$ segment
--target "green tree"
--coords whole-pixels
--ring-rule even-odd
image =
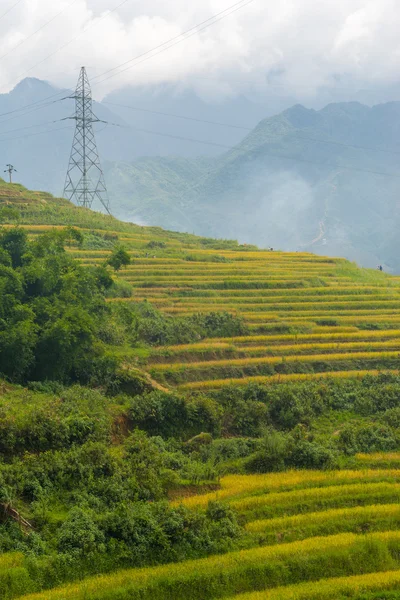
[[[107,260],[107,264],[109,265],[116,271],[120,270],[124,266],[131,264],[131,259],[129,254],[122,245],[117,247],[115,247],[109,259]]]
[[[95,552],[104,551],[104,536],[93,520],[90,514],[79,508],[74,508],[69,514],[61,527],[58,537],[58,550],[63,553],[69,553],[83,555],[87,556]]]
[[[19,222],[21,216],[19,210],[11,206],[5,206],[0,208],[0,223],[15,222]]]
[[[22,258],[27,250],[28,240],[25,230],[17,227],[11,229],[2,231],[0,235],[0,248],[8,252],[11,258],[13,268],[22,266]]]

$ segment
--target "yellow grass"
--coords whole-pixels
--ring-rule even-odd
[[[376,331],[360,331],[352,329],[352,332],[330,333],[319,333],[318,335],[314,333],[306,334],[259,335],[234,337],[230,338],[208,338],[202,343],[222,343],[220,342],[240,344],[266,342],[278,342],[291,340],[295,343],[302,341],[308,341],[330,340],[341,341],[395,338],[400,338],[400,329]]]
[[[253,365],[266,364],[276,365],[276,364],[301,362],[302,363],[309,363],[322,361],[326,361],[330,362],[354,360],[395,359],[399,357],[399,351],[361,352],[351,352],[301,355],[271,356],[263,357],[215,360],[193,362],[188,365],[174,364],[176,365],[166,364],[159,364],[154,367],[157,371],[191,369],[189,370],[219,367],[249,366]],[[292,352],[296,348],[291,348]]]
[[[350,504],[355,505],[363,499],[363,504],[370,505],[374,503],[385,504],[385,500],[391,503],[400,499],[400,484],[391,482],[390,477],[382,480],[378,477],[375,482],[369,478],[364,480],[360,479],[360,483],[348,483],[344,480],[340,480],[336,483],[330,482],[314,487],[306,487],[289,491],[272,492],[268,494],[262,494],[229,500],[232,507],[241,512],[250,513],[257,515],[261,512],[261,516],[275,516],[277,512],[282,513],[296,514],[298,512],[316,512],[319,506],[323,511],[330,507],[340,508]]]
[[[400,571],[392,571],[376,572],[368,574],[335,578],[323,579],[312,582],[307,582],[295,585],[291,585],[259,592],[254,592],[236,595],[227,600],[336,600],[337,598],[354,597],[359,593],[386,591],[400,588]]]
[[[17,567],[22,566],[24,559],[24,555],[19,552],[10,552],[8,553],[0,554],[0,569],[5,570]]]
[[[290,489],[342,484],[359,481],[366,482],[372,482],[383,479],[396,481],[400,480],[400,471],[396,469],[367,469],[363,470],[348,470],[327,472],[319,471],[289,471],[281,473],[275,473],[251,475],[229,475],[222,478],[220,484],[220,489],[209,493],[176,500],[173,504],[177,505],[182,504],[188,507],[196,507],[207,506],[210,501],[229,500],[255,495],[259,496]]]
[[[334,379],[361,379],[367,375],[376,376],[383,372],[376,370],[354,370],[352,371],[339,371],[316,373],[299,373],[283,375],[261,376],[257,376],[238,378],[214,380],[192,382],[178,385],[178,389],[184,390],[205,389],[216,389],[224,387],[228,385],[246,385],[250,383],[271,384],[281,384],[293,382],[317,380],[329,378]],[[391,370],[385,369],[385,372],[392,373],[398,375],[400,370]]]
[[[214,576],[223,571],[234,571],[238,568],[245,569],[251,569],[263,562],[275,560],[284,560],[296,555],[321,554],[333,550],[344,550],[353,548],[366,537],[349,533],[332,536],[319,537],[277,546],[270,546],[228,553],[224,555],[212,556],[205,559],[194,560],[151,568],[133,569],[95,577],[57,589],[24,596],[24,600],[69,600],[89,598],[97,592],[102,592],[120,587],[130,587],[136,589],[144,589],[158,580],[165,580],[189,578],[209,577]],[[387,544],[400,543],[400,532],[371,533],[370,540],[374,542],[382,542]]]
[[[400,516],[400,506],[397,502],[396,504],[375,504],[364,506],[358,506],[347,508],[333,509],[304,514],[252,521],[246,525],[246,530],[252,533],[273,532],[282,532],[287,529],[294,530],[306,529],[311,525],[329,525],[329,522],[338,521],[347,522],[358,518],[370,520],[372,522],[376,519],[387,517],[399,520]]]
[[[378,463],[376,464],[383,463],[390,461],[400,461],[400,452],[384,452],[380,453],[376,453],[366,454],[360,453],[356,454],[356,458],[359,462]]]

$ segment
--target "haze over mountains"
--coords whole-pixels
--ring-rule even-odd
[[[123,127],[98,125],[98,143],[104,166],[114,215],[125,220],[218,237],[238,238],[242,242],[293,250],[308,249],[319,253],[345,256],[367,267],[382,264],[389,270],[400,272],[398,229],[400,222],[400,168],[400,101],[369,107],[356,102],[331,104],[320,110],[309,109],[296,105],[275,116],[270,117],[272,107],[264,107],[243,97],[216,104],[206,103],[194,94],[166,87],[157,90],[116,92],[94,106],[97,117]],[[73,114],[73,100],[64,100],[37,111],[0,117],[3,143],[0,147],[0,161],[13,163],[18,170],[18,180],[29,187],[61,194],[73,135],[74,121],[49,123]],[[29,79],[23,81],[9,94],[0,96],[0,114],[51,96],[59,91],[43,81]],[[200,121],[186,120],[154,113],[192,117]],[[16,131],[29,125],[33,131]],[[211,145],[196,143],[193,139],[207,141]]]

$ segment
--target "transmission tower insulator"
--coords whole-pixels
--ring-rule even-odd
[[[93,113],[91,90],[85,67],[82,67],[74,97],[76,108],[75,116],[70,118],[76,121],[76,127],[64,190],[64,197],[82,207],[91,208],[94,201],[98,199],[108,213],[111,214],[107,190],[98,152],[92,123],[101,122]]]

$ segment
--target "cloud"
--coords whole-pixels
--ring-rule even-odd
[[[123,0],[74,0],[27,0],[23,0],[0,21],[0,89],[7,92],[23,77],[29,75],[48,80],[60,86],[74,86],[80,65],[86,64],[93,79],[94,93],[99,97],[112,90],[127,85],[143,85],[171,82],[194,88],[201,95],[210,97],[233,96],[244,93],[262,96],[274,94],[292,96],[300,100],[311,100],[329,89],[349,94],[360,88],[394,87],[399,83],[400,39],[398,35],[400,14],[396,0],[264,0],[256,0],[200,33],[173,47],[115,76],[115,70],[104,77],[113,76],[102,83],[102,73],[171,39],[233,4],[233,0],[129,0],[115,12],[109,12]],[[13,5],[14,0],[2,0],[0,14]],[[53,21],[36,34],[31,35],[54,17]]]

